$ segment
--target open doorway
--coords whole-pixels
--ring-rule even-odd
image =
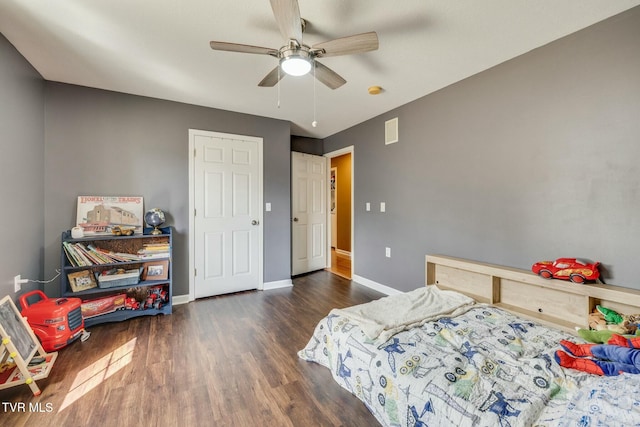
[[[353,271],[353,153],[353,146],[324,155],[330,159],[328,163],[329,173],[329,223],[327,239],[329,246],[329,271],[346,278],[351,279]]]

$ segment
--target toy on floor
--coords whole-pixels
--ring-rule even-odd
[[[561,350],[556,351],[554,357],[558,364],[563,367],[574,369],[593,374],[605,376],[615,376],[624,373],[640,374],[640,337],[628,338],[614,334],[606,344],[578,344],[565,340],[560,341],[560,344],[566,352]]]
[[[26,318],[33,331],[42,344],[43,349],[47,352],[58,351],[80,337],[83,342],[89,337],[84,328],[84,322],[81,312],[81,300],[77,298],[49,298],[39,289],[25,293],[20,297],[21,315]]]

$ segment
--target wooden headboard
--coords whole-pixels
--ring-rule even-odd
[[[616,286],[600,284],[578,284],[562,280],[541,278],[530,271],[489,264],[439,255],[426,255],[426,285],[437,284],[438,288],[454,290],[469,296],[480,302],[489,303],[528,318],[574,333],[576,327],[587,328],[588,315],[598,304],[625,314],[640,314],[640,291]]]

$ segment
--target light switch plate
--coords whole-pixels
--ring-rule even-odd
[[[386,210],[386,203],[384,202],[380,202],[380,212],[385,212]]]
[[[370,211],[371,210],[371,206],[370,202],[366,202],[366,211]]]
[[[271,203],[267,202],[265,205],[265,211],[270,212],[271,210]]]

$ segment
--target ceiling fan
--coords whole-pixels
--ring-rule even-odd
[[[300,16],[298,0],[269,0],[280,31],[288,43],[278,49],[217,41],[210,41],[210,47],[215,50],[268,55],[279,58],[279,65],[266,75],[258,85],[262,87],[273,87],[286,74],[297,76],[305,75],[314,67],[314,77],[333,90],[346,83],[345,79],[329,68],[317,61],[317,58],[345,55],[378,50],[378,38],[376,32],[369,32],[340,38],[327,41],[311,46],[303,44],[302,38],[305,22]],[[279,72],[281,68],[284,73]]]

